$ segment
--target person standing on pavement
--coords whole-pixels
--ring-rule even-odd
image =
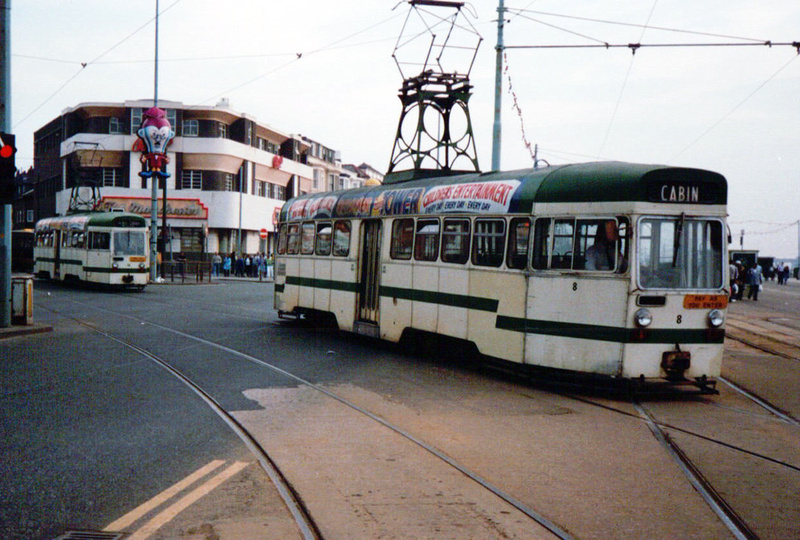
[[[729,267],[730,299],[729,297],[730,302],[735,302],[737,299],[738,285],[737,283],[739,274],[738,269],[734,261],[731,261]]]
[[[225,277],[229,277],[230,275],[231,270],[232,266],[232,260],[230,255],[226,255],[226,256],[223,263],[223,272]]]
[[[222,263],[222,258],[219,252],[216,252],[212,258],[212,276],[219,277]]]
[[[749,287],[748,294],[748,299],[758,300],[758,295],[759,289],[762,283],[762,268],[756,263],[754,263],[747,273],[747,283]]]

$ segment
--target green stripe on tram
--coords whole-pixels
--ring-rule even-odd
[[[667,344],[689,344],[720,343],[724,342],[724,333],[718,331],[712,335],[703,329],[680,330],[676,329],[635,329],[553,321],[537,320],[503,316],[498,316],[496,325],[499,329],[532,334],[622,343]]]
[[[422,290],[380,286],[380,296],[423,302],[455,307],[491,312],[497,312],[499,304],[498,300],[489,298],[485,298]]]
[[[703,329],[682,330],[678,329],[639,329],[543,320],[538,320],[497,315],[495,328],[516,332],[570,338],[622,343],[665,344],[686,344],[723,343],[725,333],[716,333],[712,335]],[[380,286],[380,296],[494,313],[498,311],[500,301],[496,299],[396,287]],[[360,287],[358,283],[291,276],[287,276],[285,284],[333,290],[338,290],[356,293]],[[284,286],[276,285],[276,292],[283,292]]]
[[[358,292],[358,283],[346,282],[332,280],[328,280],[295,276],[287,276],[285,283],[287,285],[295,285],[299,286],[342,291],[351,292]]]

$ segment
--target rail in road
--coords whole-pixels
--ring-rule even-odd
[[[800,284],[791,279],[788,285],[781,287],[768,282],[766,290],[761,293],[762,298],[761,303],[746,299],[729,306],[726,328],[727,337],[769,353],[789,359],[800,360],[800,311],[794,311],[795,315],[791,314],[791,305],[800,304]],[[769,296],[772,300],[790,308],[786,311],[778,311],[768,306],[763,306],[765,296]]]

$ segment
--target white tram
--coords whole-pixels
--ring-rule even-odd
[[[38,276],[63,281],[78,281],[143,289],[149,281],[148,229],[146,219],[136,214],[114,211],[85,213],[42,219],[35,226],[34,271]]]
[[[411,329],[429,332],[473,343],[481,353],[516,363],[626,379],[689,382],[709,391],[720,373],[728,296],[726,222],[727,183],[722,175],[704,170],[610,162],[551,167],[544,169],[403,179],[390,177],[384,185],[341,192],[306,195],[287,202],[281,211],[275,277],[275,307],[281,316],[332,314],[339,328],[396,342]]]

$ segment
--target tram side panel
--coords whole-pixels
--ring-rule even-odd
[[[469,339],[468,330],[468,309],[450,302],[439,304],[438,314],[437,333],[465,340]],[[439,270],[439,283],[443,284],[443,292],[459,295],[469,290],[469,271],[464,267],[456,267],[448,268],[442,266]]]
[[[622,372],[623,345],[626,323],[628,280],[615,278],[607,279],[582,278],[577,276],[546,275],[531,278],[527,304],[527,332],[525,359],[526,363],[547,367],[615,376]]]
[[[331,272],[332,266],[332,261],[328,258],[315,258],[307,262],[308,266],[313,266],[313,275],[315,284],[327,284],[332,283],[332,276]],[[316,285],[311,290],[313,294],[313,305],[314,309],[324,312],[331,312],[331,288],[328,286],[322,286]]]
[[[334,258],[331,262],[332,281],[342,286],[332,288],[329,293],[330,299],[330,310],[336,317],[339,328],[345,330],[352,331],[354,324],[356,297],[355,291],[357,262],[353,255],[353,249],[351,245],[350,257],[346,258]]]
[[[526,289],[525,275],[520,271],[478,270],[473,267],[469,277],[469,284],[467,301],[470,307],[468,315],[468,339],[476,344],[482,354],[516,362],[522,362],[525,346],[525,335],[518,326],[520,321],[524,321]]]
[[[412,327],[432,332],[437,326],[439,316],[438,293],[440,293],[439,278],[439,270],[436,265],[426,264],[414,264],[413,271],[412,287],[415,292],[415,298],[412,308]]]
[[[414,301],[410,298],[413,290],[412,269],[412,263],[404,261],[385,261],[382,265],[382,290],[380,308],[381,338],[394,342],[399,342],[404,329],[412,327],[412,312]]]

